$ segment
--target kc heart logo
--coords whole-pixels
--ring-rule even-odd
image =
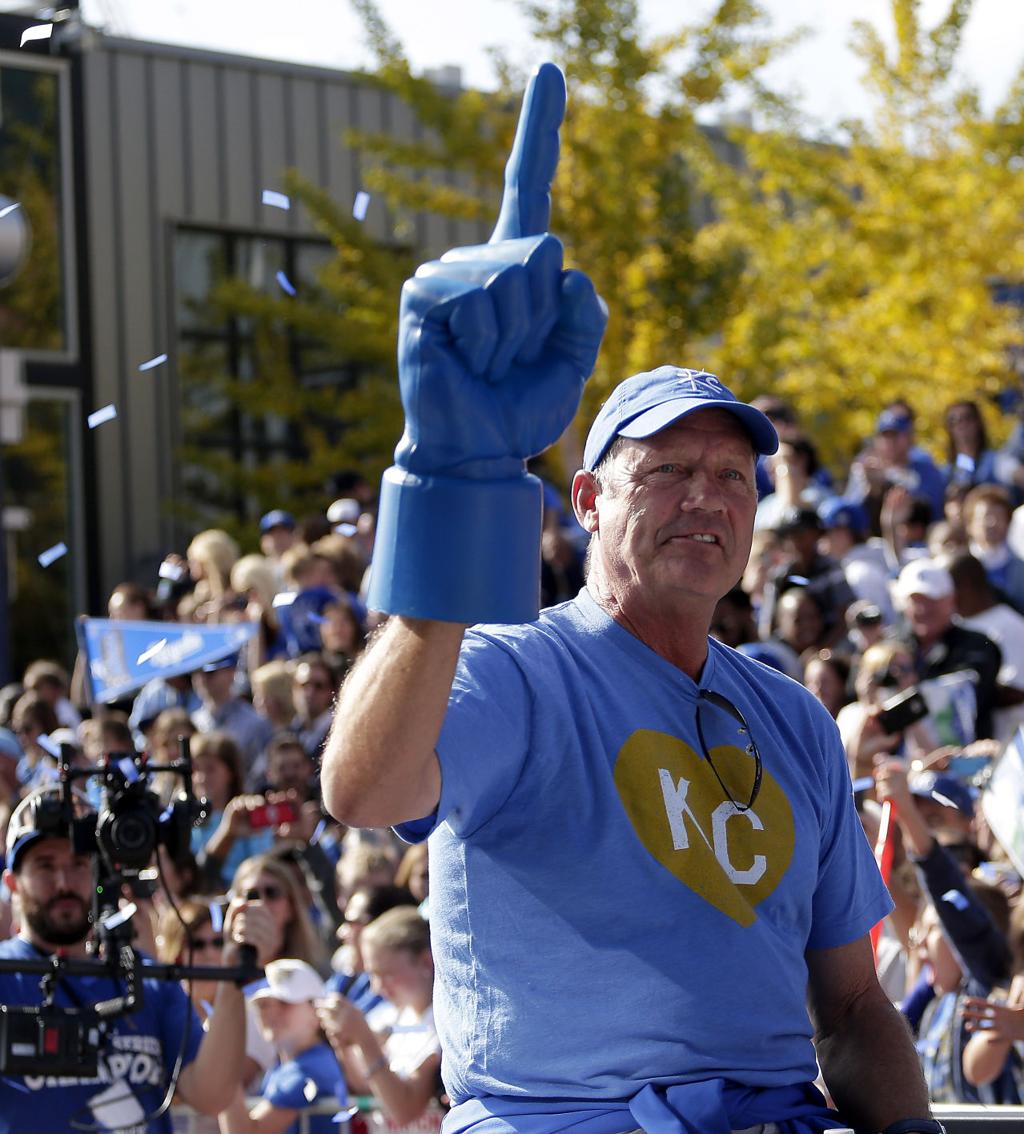
[[[614,777],[617,789],[634,829],[649,853],[681,882],[742,927],[756,921],[756,906],[774,891],[791,861],[795,839],[793,817],[787,797],[766,769],[754,807],[744,812],[726,798],[709,762],[682,740],[654,730],[638,730],[629,737],[617,756]],[[715,767],[734,799],[743,803],[750,797],[755,763],[741,748],[726,744],[709,750]]]

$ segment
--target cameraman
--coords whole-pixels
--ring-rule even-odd
[[[148,1120],[164,1099],[172,1069],[182,1053],[176,1095],[201,1113],[214,1114],[226,1107],[243,1077],[245,1017],[242,989],[227,981],[218,983],[209,1030],[205,1033],[179,982],[143,978],[143,1002],[135,1012],[113,1019],[95,1079],[36,1075],[0,1077],[0,1134],[33,1129],[68,1130],[73,1122],[97,1129],[127,1130],[139,1134],[170,1134],[170,1114]],[[68,835],[57,836],[38,828],[38,806],[43,790],[26,797],[12,816],[7,833],[5,883],[15,899],[19,936],[0,943],[0,959],[40,960],[56,953],[73,959],[86,958],[94,883],[91,856],[75,854]],[[226,912],[222,965],[238,965],[241,944],[252,944],[262,960],[275,933],[267,910],[261,904],[236,900]],[[125,987],[113,976],[60,976],[55,1003],[62,1007],[78,1007],[124,995]],[[0,972],[0,1004],[23,1006],[42,1003],[39,974]]]

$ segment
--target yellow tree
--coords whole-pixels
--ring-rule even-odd
[[[706,152],[696,166],[703,184],[713,186],[717,220],[699,232],[694,255],[715,264],[731,254],[742,267],[708,360],[747,395],[771,388],[794,402],[824,454],[836,458],[850,456],[881,404],[894,397],[906,397],[919,413],[919,438],[939,453],[943,410],[953,400],[975,396],[983,401],[1006,385],[1010,350],[1022,341],[1018,309],[997,303],[996,285],[1024,280],[1024,181],[1017,166],[1024,133],[1024,79],[1019,79],[995,114],[983,114],[976,91],[956,78],[956,62],[971,3],[958,0],[930,30],[922,24],[916,0],[891,0],[896,42],[890,50],[877,29],[862,23],[855,26],[854,48],[866,67],[865,94],[873,109],[866,119],[845,123],[834,139],[811,142],[795,133],[793,120],[735,134],[745,162],[728,168]]]
[[[785,44],[770,36],[762,9],[750,0],[722,0],[704,22],[683,25],[670,36],[646,36],[636,0],[548,0],[521,3],[537,45],[536,58],[554,60],[565,72],[570,96],[553,199],[552,229],[565,244],[567,264],[586,270],[609,305],[609,326],[581,418],[589,421],[596,403],[626,374],[667,362],[697,364],[737,270],[735,255],[693,257],[692,250],[703,207],[691,171],[695,155],[714,145],[697,120],[743,90],[748,103],[767,106],[782,120],[787,111],[760,82],[760,71]],[[412,75],[400,43],[384,24],[373,0],[354,0],[376,56],[375,78],[410,104],[428,130],[423,142],[411,145],[383,136],[348,136],[376,163],[365,179],[398,210],[427,207],[481,222],[479,237],[484,238],[498,199],[502,160],[508,149],[525,76],[497,53],[502,89],[496,97],[438,91],[430,82]],[[567,463],[578,455],[579,430],[566,437]]]

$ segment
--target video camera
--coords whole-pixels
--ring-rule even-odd
[[[92,856],[94,881],[92,907],[95,959],[69,959],[58,954],[46,960],[0,959],[0,971],[39,974],[43,1002],[36,1006],[0,1006],[0,1074],[63,1076],[94,1078],[112,1020],[138,1010],[143,998],[142,977],[176,981],[188,978],[246,983],[259,976],[254,950],[243,946],[243,962],[238,968],[144,963],[131,943],[133,903],[122,909],[120,903],[125,884],[138,883],[140,873],[147,870],[158,847],[164,847],[173,862],[180,864],[189,851],[191,828],[207,816],[207,803],[193,794],[187,738],[180,739],[178,760],[166,765],[153,765],[137,753],[111,753],[96,765],[72,766],[73,748],[62,746],[56,784],[28,804],[33,810],[25,833],[69,839],[76,854]],[[58,1005],[55,997],[62,978],[83,975],[108,977],[125,989],[121,995],[92,1004]],[[158,772],[180,777],[182,786],[166,806],[150,785]],[[93,779],[100,785],[100,807],[84,812],[75,782]]]

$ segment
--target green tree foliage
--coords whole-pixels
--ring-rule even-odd
[[[594,380],[589,384],[580,424],[621,376],[665,362],[708,366],[746,397],[771,389],[793,400],[824,454],[839,459],[851,455],[881,404],[898,394],[920,410],[922,436],[936,438],[943,407],[954,398],[992,393],[1005,382],[1008,349],[1020,341],[1017,312],[993,301],[993,284],[1021,278],[1019,156],[1024,126],[1024,76],[992,115],[955,70],[970,2],[955,0],[940,23],[926,29],[914,0],[891,0],[895,47],[865,23],[854,30],[872,112],[823,139],[763,79],[765,68],[785,47],[754,0],[720,0],[708,17],[659,38],[644,33],[637,0],[524,0],[539,58],[551,58],[566,71],[570,99],[553,202],[552,228],[565,243],[567,264],[586,270],[610,306],[610,323]],[[411,137],[350,132],[344,141],[358,150],[364,186],[386,205],[396,243],[382,245],[294,173],[289,181],[337,252],[317,283],[294,299],[247,295],[241,283],[224,284],[215,298],[224,310],[242,311],[260,326],[260,382],[228,386],[226,396],[287,416],[303,442],[294,464],[263,469],[221,468],[241,495],[280,502],[283,483],[311,493],[333,467],[358,466],[373,480],[387,463],[402,426],[393,359],[400,283],[419,259],[443,252],[438,231],[458,231],[462,243],[485,240],[499,200],[501,175],[525,78],[506,57],[496,56],[503,87],[496,95],[448,90],[412,72],[401,45],[370,0],[353,0],[376,58],[366,78],[410,106],[419,125]],[[309,391],[294,381],[294,357],[280,336],[308,335],[349,369],[350,381]],[[738,103],[752,110],[757,128],[714,128],[708,122]],[[558,475],[578,457],[580,428],[568,433]],[[427,240],[426,214],[450,219]]]
[[[888,48],[877,28],[857,23],[853,45],[865,68],[866,115],[844,124],[837,138],[813,142],[794,128],[793,116],[734,134],[745,161],[732,169],[712,160],[699,167],[702,184],[713,189],[717,220],[699,232],[693,254],[715,264],[732,254],[742,267],[707,356],[710,363],[747,395],[771,389],[792,400],[824,455],[849,458],[883,402],[906,397],[919,412],[918,438],[941,453],[943,409],[953,400],[990,395],[1007,384],[1008,354],[1021,343],[1020,310],[995,302],[993,285],[1022,279],[1024,249],[1020,225],[1024,195],[1019,156],[1024,122],[1024,79],[1020,79],[994,114],[984,114],[976,91],[956,76],[959,50],[971,3],[957,0],[933,28],[924,26],[915,0],[891,0],[896,42]]]
[[[742,90],[749,102],[783,109],[760,81],[760,70],[783,45],[769,35],[761,9],[747,0],[722,0],[707,20],[661,38],[644,35],[637,0],[555,0],[522,4],[539,47],[537,58],[551,59],[565,71],[570,96],[553,199],[552,229],[565,244],[567,265],[585,269],[610,307],[610,320],[594,380],[590,384],[581,418],[586,422],[614,384],[626,374],[666,361],[688,364],[714,327],[737,270],[733,256],[695,258],[692,251],[702,206],[690,169],[715,144],[698,125],[698,115]],[[353,0],[376,55],[375,79],[414,108],[426,128],[426,141],[414,146],[386,137],[349,136],[377,163],[365,180],[398,211],[426,207],[481,223],[480,240],[496,215],[503,161],[508,152],[525,77],[502,55],[496,56],[503,88],[495,98],[468,91],[453,95],[412,74],[399,42],[386,28],[372,0]],[[579,431],[569,431],[567,463],[578,457]]]

